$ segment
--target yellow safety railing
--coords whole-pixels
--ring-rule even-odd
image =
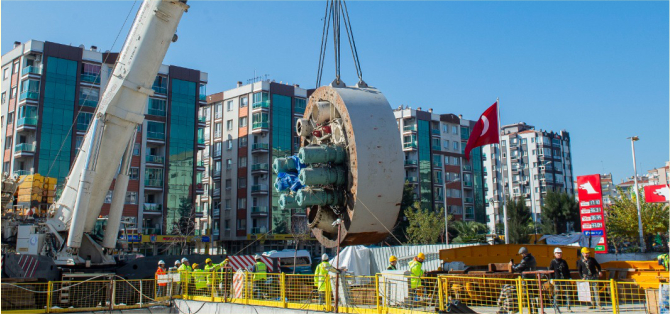
[[[557,280],[515,277],[501,274],[499,279],[489,275],[443,275],[421,278],[397,275],[379,274],[372,276],[327,275],[323,276],[276,273],[258,274],[247,272],[234,273],[229,271],[172,273],[153,280],[126,280],[119,277],[81,281],[59,281],[44,283],[2,283],[2,311],[9,313],[52,313],[130,309],[158,305],[167,305],[169,300],[177,298],[200,301],[233,303],[269,307],[363,314],[459,312],[469,310],[479,313],[565,313],[570,310],[577,313],[658,313],[659,286],[626,281],[604,280]]]

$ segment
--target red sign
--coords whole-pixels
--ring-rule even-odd
[[[670,188],[666,185],[650,185],[650,186],[644,186],[645,200],[648,203],[661,203],[670,202]]]
[[[601,187],[600,174],[595,175],[577,176],[577,188],[579,203],[581,222],[581,229],[585,236],[598,236],[600,239],[595,248],[595,253],[607,253],[607,247],[604,214],[602,206],[602,189]]]

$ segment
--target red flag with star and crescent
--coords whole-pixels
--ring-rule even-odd
[[[498,112],[498,103],[496,102],[486,110],[475,124],[472,130],[464,151],[466,159],[470,160],[470,154],[471,150],[477,147],[489,144],[499,143],[499,124],[497,112]]]

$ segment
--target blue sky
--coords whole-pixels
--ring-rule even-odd
[[[669,39],[668,2],[410,2],[352,1],[348,3],[365,81],[384,92],[392,106],[406,105],[433,109],[440,113],[455,113],[474,120],[499,96],[503,124],[523,121],[545,130],[567,130],[571,134],[575,175],[612,172],[616,183],[633,174],[630,142],[625,138],[636,134],[642,139],[636,143],[638,174],[663,165],[669,155]],[[208,93],[223,91],[258,74],[268,74],[270,78],[311,88],[315,83],[325,1],[280,2],[188,1],[191,8],[184,16],[178,30],[179,41],[171,46],[164,63],[198,69],[209,73]],[[72,1],[68,2],[2,1],[1,54],[11,51],[13,42],[34,39],[76,45],[95,45],[104,50],[119,51],[140,2],[124,1]],[[345,82],[353,84],[356,78],[347,43],[343,41],[342,75]],[[323,82],[330,82],[334,77],[332,50],[328,51]],[[113,48],[112,43],[121,29],[120,39]],[[131,16],[123,29],[124,20],[130,11]]]

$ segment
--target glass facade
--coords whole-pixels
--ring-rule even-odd
[[[293,129],[292,124],[291,105],[291,97],[272,94],[272,156],[271,165],[276,158],[285,157],[291,154],[291,148]],[[278,204],[279,194],[275,189],[271,189],[272,191],[271,201],[272,205],[272,214],[271,212],[272,222],[270,229],[276,234],[285,234],[289,233],[290,223],[290,209],[280,210]],[[271,183],[275,182],[277,176],[273,171]]]
[[[421,209],[429,209],[429,210],[433,208],[432,189],[432,185],[431,178],[432,174],[431,161],[431,137],[430,133],[429,122],[424,120],[417,121],[418,127],[417,135],[418,139],[419,176],[419,186]]]
[[[46,70],[41,134],[39,145],[39,161],[38,172],[43,175],[57,178],[59,183],[63,182],[69,172],[71,155],[70,150],[72,137],[69,131],[73,121],[77,79],[77,62],[75,61],[52,57],[48,57]],[[59,152],[62,145],[63,149]]]
[[[196,128],[195,124],[197,112],[196,107],[196,83],[172,78],[172,87],[169,149],[168,182],[166,187],[167,193],[166,220],[166,234],[172,234],[181,217],[190,215],[193,205],[192,197],[194,193],[193,185],[195,154],[194,149]]]
[[[487,223],[487,219],[486,210],[484,186],[483,172],[481,147],[477,147],[471,151],[472,169],[473,175],[474,207],[474,217],[475,221],[482,223]]]

